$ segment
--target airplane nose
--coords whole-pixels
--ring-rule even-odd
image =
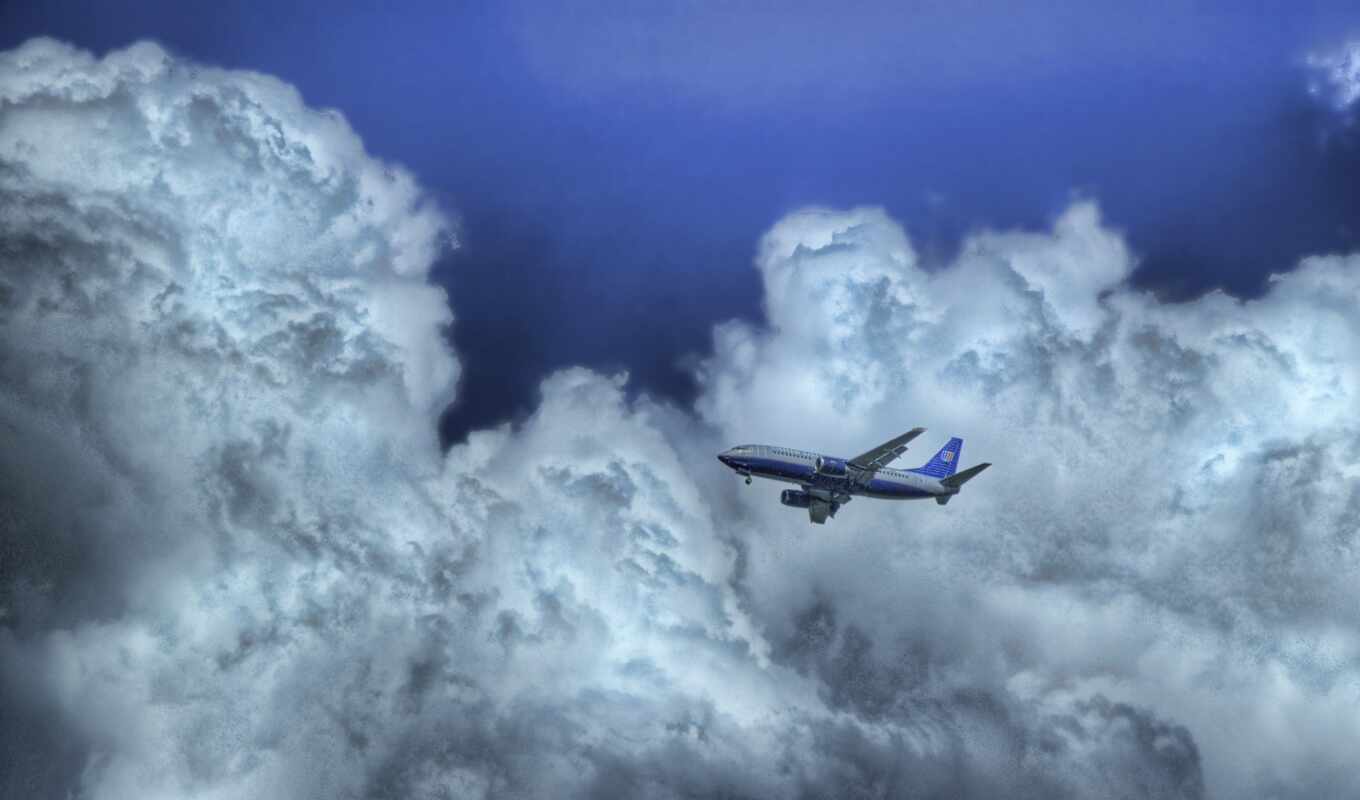
[[[731,466],[731,457],[724,453],[717,455],[717,459],[725,465]]]

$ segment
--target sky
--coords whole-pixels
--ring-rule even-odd
[[[1341,797],[1359,795],[1360,618],[1352,591],[1360,564],[1360,248],[1354,227],[1360,198],[1360,14],[1344,5],[1168,5],[1135,13],[1105,4],[689,5],[309,6],[0,4],[0,720],[0,795],[143,797]],[[777,486],[745,486],[712,457],[742,441],[852,455],[919,424],[929,429],[899,465],[919,464],[952,434],[965,438],[961,464],[994,463],[947,506],[856,499],[824,528],[777,502]]]
[[[1328,117],[1309,94],[1308,53],[1342,45],[1358,25],[1352,4],[1163,4],[1156,13],[1113,3],[959,4],[666,3],[492,4],[407,3],[397,15],[380,3],[310,4],[240,3],[192,10],[175,3],[41,3],[0,6],[0,44],[10,48],[35,35],[51,35],[99,53],[146,38],[201,63],[266,72],[297,86],[309,105],[340,110],[376,156],[406,165],[459,223],[460,246],[440,261],[435,278],[464,299],[452,336],[465,352],[465,386],[443,424],[445,441],[530,411],[541,376],[569,364],[628,370],[636,387],[685,403],[696,395],[686,364],[709,347],[711,325],[730,318],[760,319],[760,294],[751,269],[753,236],[793,209],[812,204],[882,206],[901,219],[932,264],[943,264],[973,228],[1037,226],[1055,218],[1074,196],[1094,198],[1140,258],[1132,283],[1178,301],[1218,287],[1248,298],[1305,255],[1353,248],[1360,160],[1353,141],[1327,137]]]

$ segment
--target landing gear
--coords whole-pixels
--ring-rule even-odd
[[[749,485],[753,482],[751,476],[747,475],[745,478],[745,482],[748,486]]]

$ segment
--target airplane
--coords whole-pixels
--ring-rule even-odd
[[[802,490],[784,490],[779,500],[784,505],[808,510],[811,523],[823,524],[856,495],[887,499],[918,499],[933,498],[942,506],[961,490],[962,485],[989,467],[991,463],[982,463],[956,473],[963,440],[955,436],[923,466],[915,469],[888,469],[887,465],[907,450],[907,444],[925,431],[919,426],[852,459],[843,459],[782,447],[763,445],[739,445],[718,455],[718,460],[751,483],[753,476],[799,484]]]

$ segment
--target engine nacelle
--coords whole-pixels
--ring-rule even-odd
[[[799,508],[809,508],[814,498],[808,493],[796,490],[785,490],[781,493],[780,500],[783,505]]]
[[[818,473],[829,476],[838,477],[843,477],[847,474],[848,468],[845,461],[839,459],[824,457],[818,457],[815,462],[815,468]]]

